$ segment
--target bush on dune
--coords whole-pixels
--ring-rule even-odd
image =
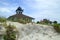
[[[56,32],[60,33],[60,24],[54,24],[53,26],[56,31]]]
[[[6,22],[6,18],[2,17],[0,17],[0,22]]]
[[[13,26],[10,25],[6,27],[6,35],[4,35],[4,40],[16,40],[16,33],[17,31],[13,29],[17,29]]]

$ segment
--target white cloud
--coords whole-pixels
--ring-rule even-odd
[[[53,7],[54,8],[57,4],[56,5],[56,0],[28,0],[30,1],[26,0],[26,2],[24,2],[27,6],[33,9],[33,8],[36,9],[45,9],[48,8],[46,9]]]
[[[0,16],[3,16],[8,17],[15,14],[15,11],[17,7],[16,6],[14,7],[0,7]]]
[[[0,1],[0,4],[7,5],[8,5],[10,4],[6,2]]]
[[[0,8],[0,12],[11,12],[9,9],[5,8]]]
[[[47,18],[52,20],[53,19],[59,20],[58,19],[60,18],[59,14],[60,16],[60,10],[59,12],[60,8],[60,5],[59,7],[60,3],[60,0],[26,0],[23,2],[29,9],[33,10],[37,10],[36,11],[32,11],[31,14],[28,14],[36,18],[37,20],[37,18],[39,19],[42,18],[40,19],[44,18]]]

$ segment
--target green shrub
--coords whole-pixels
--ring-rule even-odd
[[[37,25],[38,24],[41,22],[37,21]]]
[[[56,32],[60,33],[60,25],[58,24],[54,24],[53,26],[56,31]]]
[[[52,22],[55,24],[57,24],[57,21]]]
[[[6,22],[6,18],[2,17],[0,17],[0,22]]]
[[[16,31],[14,29],[16,28],[14,26],[10,25],[6,27],[6,35],[4,35],[4,40],[16,40]]]
[[[26,24],[26,21],[21,19],[19,19],[18,22],[24,24]]]
[[[39,22],[42,24],[51,25],[52,23],[53,22],[47,19],[44,19]]]

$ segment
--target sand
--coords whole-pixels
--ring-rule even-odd
[[[16,22],[7,22],[8,25],[10,23],[12,25],[16,26],[16,27],[19,32],[19,36],[17,40],[60,40],[60,34],[57,33],[52,26],[45,25],[39,24],[30,24],[32,23],[28,24],[23,24]]]

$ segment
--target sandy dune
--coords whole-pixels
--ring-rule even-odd
[[[16,26],[19,32],[19,36],[18,40],[60,40],[60,35],[56,32],[55,31],[52,26],[45,25],[37,24],[21,24],[17,22],[7,22],[7,24],[11,23],[11,24]]]

